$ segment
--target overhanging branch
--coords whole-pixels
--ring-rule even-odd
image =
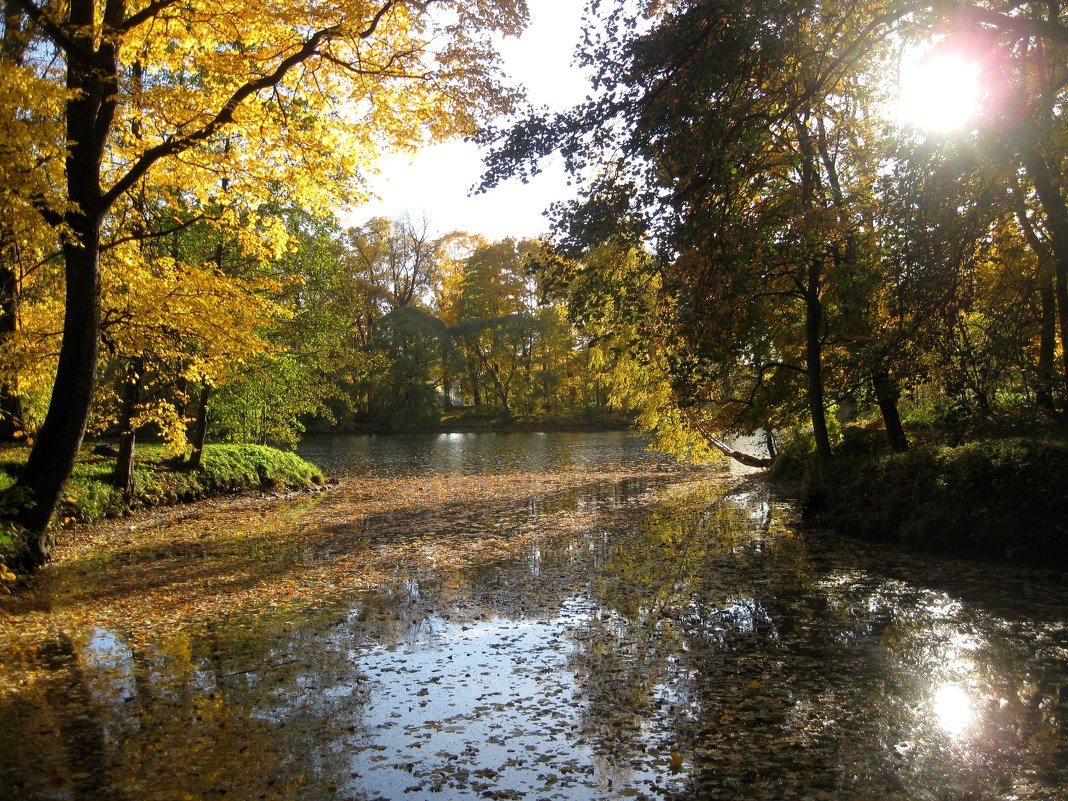
[[[315,32],[296,52],[281,62],[272,73],[246,83],[236,90],[211,120],[197,130],[185,136],[170,138],[144,152],[125,175],[116,182],[103,198],[102,209],[107,209],[149,171],[154,164],[166,157],[182,153],[207,140],[224,127],[232,122],[237,109],[250,97],[262,91],[279,85],[291,69],[317,55],[322,44],[340,33],[338,25]]]
[[[43,9],[31,0],[12,0],[12,2],[22,10],[33,23],[39,27],[56,46],[65,52],[78,54],[81,58],[88,59],[92,54],[84,48],[58,23]]]

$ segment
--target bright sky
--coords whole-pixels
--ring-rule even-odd
[[[381,165],[381,174],[371,185],[380,200],[361,207],[343,218],[346,224],[361,224],[372,216],[428,218],[432,229],[440,234],[455,230],[480,233],[493,241],[507,237],[536,237],[549,229],[542,213],[552,202],[570,197],[561,163],[547,163],[543,173],[526,184],[514,179],[487,193],[470,197],[471,188],[479,182],[483,171],[479,147],[466,142],[451,142],[423,149],[414,156],[386,156]],[[502,44],[503,67],[512,82],[526,86],[528,99],[535,107],[546,106],[561,110],[585,99],[588,85],[582,73],[573,66],[573,55],[579,39],[583,3],[579,0],[528,0],[531,24],[519,39],[506,39]]]

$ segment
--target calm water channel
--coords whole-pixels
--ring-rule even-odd
[[[1068,799],[1068,592],[1062,574],[920,557],[796,527],[796,508],[752,477],[681,468],[644,452],[639,439],[625,434],[467,435],[338,438],[309,442],[303,452],[342,480],[340,487],[313,499],[262,500],[234,508],[210,505],[116,524],[45,571],[27,595],[4,606],[0,659],[0,798],[25,799],[845,799]],[[176,554],[160,530],[185,542]],[[241,527],[241,555],[230,536]]]

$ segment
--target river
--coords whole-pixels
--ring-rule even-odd
[[[478,434],[320,438],[301,448],[341,483],[323,494],[231,499],[153,512],[70,533],[54,563],[0,608],[0,798],[25,799],[807,799],[1063,799],[1068,782],[1068,591],[1061,573],[919,556],[798,526],[796,505],[753,476],[681,465],[645,452],[637,436],[614,434]]]

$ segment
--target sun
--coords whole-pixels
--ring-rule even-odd
[[[979,63],[958,52],[928,48],[907,48],[901,56],[898,90],[899,109],[898,118],[901,123],[918,129],[942,133],[957,131],[969,126],[976,118],[982,94],[981,71]]]

